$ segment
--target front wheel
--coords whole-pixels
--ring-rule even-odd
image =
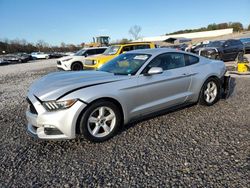
[[[220,81],[219,83],[218,79],[212,78],[210,78],[203,84],[200,95],[199,103],[203,105],[210,106],[216,103],[220,98]]]
[[[88,140],[96,142],[102,142],[107,140],[114,136],[117,132],[121,124],[121,113],[119,109],[114,103],[107,101],[98,101],[94,103],[86,110],[81,118],[80,124],[80,128],[81,132]]]
[[[76,62],[71,65],[71,70],[76,71],[77,71],[83,70],[83,66],[82,63],[78,62]]]

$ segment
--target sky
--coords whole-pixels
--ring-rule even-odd
[[[246,28],[250,23],[250,0],[169,0],[82,0],[0,0],[0,39],[24,39],[30,42],[36,42],[41,39],[52,45],[58,45],[62,42],[67,43],[79,44],[83,42],[90,42],[94,36],[103,35],[109,35],[112,41],[124,38],[132,38],[128,31],[132,25],[139,25],[142,29],[140,35],[145,37],[161,35],[183,29],[192,29],[206,26],[211,23],[233,22],[240,21]]]

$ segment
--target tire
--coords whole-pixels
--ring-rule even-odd
[[[94,142],[102,142],[107,140],[111,138],[116,134],[119,129],[121,125],[122,121],[121,113],[119,109],[114,103],[107,101],[97,101],[89,106],[86,111],[85,110],[80,120],[80,124],[79,125],[80,131],[84,136],[87,139]]]
[[[218,79],[211,77],[212,78],[208,78],[205,83],[204,83],[200,92],[199,103],[199,104],[207,106],[210,106],[216,103],[220,98],[221,83],[220,82]]]
[[[78,62],[74,62],[71,66],[71,70],[76,71],[78,71],[83,70],[83,66],[82,63]]]

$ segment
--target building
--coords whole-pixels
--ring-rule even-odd
[[[229,28],[227,29],[223,29],[208,31],[198,32],[179,34],[170,35],[166,35],[151,37],[144,37],[140,39],[135,41],[136,42],[150,42],[148,41],[157,42],[164,42],[175,43],[176,39],[180,44],[181,42],[179,41],[185,41],[186,39],[186,42],[194,39],[205,38],[211,38],[225,35],[232,34],[233,32],[233,28]]]

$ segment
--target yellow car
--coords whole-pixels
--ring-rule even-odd
[[[116,57],[120,54],[133,50],[142,49],[154,48],[156,47],[154,43],[150,42],[135,42],[137,43],[133,43],[121,44],[113,45],[106,49],[103,54],[96,55],[85,58],[84,63],[84,69],[89,70],[93,69],[97,69],[110,60]]]

